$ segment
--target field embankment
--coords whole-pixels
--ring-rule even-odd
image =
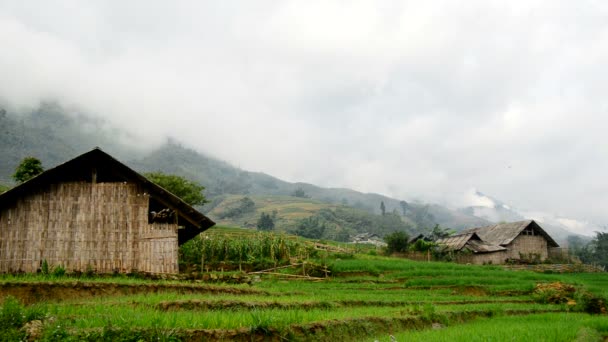
[[[608,330],[599,319],[605,319],[605,298],[608,281],[608,274],[544,274],[521,271],[510,271],[497,267],[463,265],[433,262],[420,262],[361,254],[325,259],[332,274],[323,280],[286,279],[262,274],[260,280],[249,285],[202,284],[191,281],[160,281],[126,278],[77,279],[68,277],[30,276],[5,276],[0,286],[0,296],[7,298],[0,314],[0,325],[7,311],[19,312],[24,319],[16,329],[6,331],[40,340],[159,340],[182,341],[219,340],[344,340],[388,340],[388,335],[394,335],[398,341],[423,339],[429,334],[429,340],[459,338],[462,329],[482,329],[499,326],[498,322],[515,322],[490,334],[492,340],[510,340],[533,322],[537,322],[539,327],[552,318],[561,319],[567,315],[577,318],[576,336],[607,336]],[[551,329],[560,330],[554,323]]]

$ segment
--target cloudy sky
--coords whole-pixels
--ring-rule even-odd
[[[474,188],[523,210],[551,213],[574,219],[608,223],[608,1],[328,1],[46,1],[0,0],[0,102],[14,111],[35,107],[40,101],[54,100],[121,125],[147,144],[161,144],[169,135],[189,146],[228,161],[244,169],[266,172],[283,179],[381,193],[403,199],[420,199],[454,205],[466,205]]]

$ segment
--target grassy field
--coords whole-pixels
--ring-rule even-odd
[[[324,208],[333,209],[340,207],[339,205],[330,204],[313,199],[288,196],[267,196],[263,197],[253,196],[251,198],[255,203],[254,210],[245,213],[236,217],[221,218],[221,213],[225,211],[230,207],[243,198],[243,196],[232,195],[225,198],[222,203],[209,212],[208,214],[214,221],[223,226],[236,226],[254,228],[256,227],[256,223],[262,212],[270,213],[277,211],[277,218],[275,224],[278,227],[289,227],[294,225],[296,221],[313,215],[320,210]]]
[[[605,305],[608,274],[543,274],[524,271],[509,271],[497,266],[478,266],[433,262],[419,262],[373,255],[356,253],[324,256],[324,261],[332,272],[328,278],[290,278],[279,275],[249,274],[249,284],[228,284],[217,280],[212,284],[197,280],[150,280],[127,276],[79,278],[67,276],[55,277],[51,275],[14,275],[0,277],[0,298],[4,299],[0,313],[0,340],[19,340],[27,334],[38,340],[59,341],[131,341],[272,340],[331,340],[390,341],[391,334],[398,341],[593,341],[608,338],[608,317],[604,314],[588,314],[595,307]],[[554,284],[546,288],[539,288],[537,284]],[[232,230],[232,234],[242,234],[240,230]]]
[[[303,219],[313,216],[323,210],[331,210],[342,209],[351,213],[354,217],[365,218],[369,221],[372,220],[374,215],[365,210],[350,207],[326,202],[317,199],[288,196],[246,196],[252,200],[255,204],[251,210],[246,211],[239,215],[226,217],[223,214],[238,205],[239,201],[245,196],[235,195],[224,196],[222,201],[210,211],[206,214],[217,223],[221,226],[234,226],[251,228],[255,228],[258,220],[262,212],[269,214],[275,213],[275,217],[274,221],[276,229],[283,231],[288,231],[296,226],[297,222]],[[400,219],[414,228],[416,224],[410,217],[401,216]],[[348,222],[341,222],[342,225],[346,225],[355,228]]]

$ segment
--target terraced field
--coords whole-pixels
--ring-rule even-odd
[[[608,274],[544,274],[505,270],[499,267],[460,265],[448,263],[426,263],[369,255],[356,255],[351,258],[331,260],[332,276],[322,280],[286,280],[282,277],[264,275],[249,284],[235,285],[202,283],[198,281],[147,280],[121,277],[91,279],[42,276],[5,276],[0,284],[0,296],[6,299],[0,313],[0,324],[5,324],[9,313],[21,312],[24,327],[17,331],[39,340],[143,341],[152,340],[176,341],[233,340],[241,341],[332,340],[391,341],[391,336],[398,341],[439,340],[546,341],[601,340],[608,336],[608,317],[605,312],[605,298],[608,281]]]

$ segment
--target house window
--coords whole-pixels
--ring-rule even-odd
[[[175,222],[175,211],[167,207],[152,197],[149,197],[148,224],[157,223],[166,223]]]
[[[522,231],[522,235],[526,235],[533,236],[535,235],[534,230],[532,228],[528,227],[529,228],[524,229],[524,231]]]

